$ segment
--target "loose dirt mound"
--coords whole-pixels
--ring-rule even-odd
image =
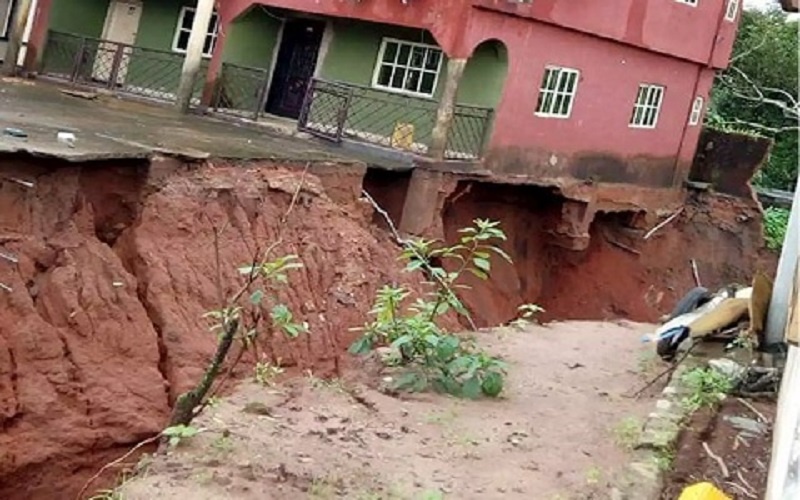
[[[502,400],[466,401],[426,394],[397,400],[346,379],[327,383],[315,379],[297,380],[271,389],[254,384],[243,386],[194,423],[206,432],[179,445],[174,451],[150,464],[144,472],[121,488],[125,499],[136,500],[193,498],[197,500],[290,498],[405,499],[445,498],[464,499],[509,499],[606,498],[608,481],[626,459],[625,446],[632,444],[653,400],[623,398],[641,384],[640,357],[643,349],[639,339],[646,325],[572,322],[519,330],[499,329],[481,336],[481,341],[492,353],[502,355],[510,364],[509,386]]]
[[[166,160],[152,164],[61,166],[55,169],[28,164],[4,165],[4,173],[36,181],[33,190],[14,183],[0,183],[0,242],[4,251],[19,257],[18,267],[0,261],[0,280],[14,291],[0,293],[0,498],[66,498],[74,494],[98,463],[163,428],[172,400],[201,372],[216,341],[201,314],[219,305],[214,234],[219,234],[221,280],[226,293],[237,284],[236,266],[249,262],[259,245],[263,249],[276,238],[277,226],[303,176],[267,165],[254,168],[214,165],[190,169]],[[400,273],[396,249],[370,230],[365,220],[372,210],[356,202],[362,173],[342,166],[335,174],[307,175],[277,255],[296,253],[306,266],[293,274],[283,299],[309,323],[313,332],[308,341],[288,345],[275,338],[272,354],[288,365],[329,370],[351,335],[347,329],[362,323],[377,287],[389,281],[406,282],[412,277]],[[335,204],[325,190],[338,198]]]

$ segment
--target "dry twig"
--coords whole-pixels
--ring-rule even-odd
[[[696,286],[698,287],[702,286],[696,262],[694,259],[691,259],[691,264],[693,276]]]
[[[681,208],[671,215],[666,219],[654,227],[645,234],[643,238],[645,240],[647,240],[655,234],[659,230],[668,224],[680,215],[683,211],[685,207],[681,207]]]
[[[715,461],[716,461],[722,472],[724,478],[727,479],[731,476],[725,463],[722,458],[714,453],[710,448],[706,442],[703,442],[702,445],[707,455]]]
[[[141,448],[156,441],[162,437],[160,433],[136,444],[133,448],[117,459],[105,465],[87,481],[77,495],[75,500],[81,500],[84,496],[84,494],[92,483],[96,480],[107,470],[123,462]]]
[[[750,403],[746,400],[742,398],[737,398],[737,401],[748,408],[750,410],[764,423],[769,423],[769,419],[765,415],[759,411]]]
[[[698,343],[693,343],[686,351],[683,355],[668,368],[657,375],[630,397],[637,400],[643,393],[664,377],[673,373],[683,361],[687,358]]]

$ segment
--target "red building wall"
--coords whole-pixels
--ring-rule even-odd
[[[553,177],[569,176],[600,181],[629,182],[657,187],[671,186],[682,180],[692,161],[701,126],[687,124],[695,97],[703,97],[705,112],[714,73],[707,65],[712,56],[712,45],[700,43],[683,47],[684,55],[697,59],[705,52],[705,64],[679,58],[575,30],[567,30],[551,22],[536,21],[533,16],[510,15],[505,9],[476,9],[471,16],[464,45],[471,48],[488,39],[498,39],[505,44],[509,54],[509,70],[502,98],[496,111],[494,128],[489,144],[488,167],[497,172]],[[561,66],[581,70],[580,81],[571,114],[568,118],[544,118],[534,114],[546,65]],[[659,84],[666,88],[656,129],[631,128],[629,124],[640,83]],[[666,40],[668,33],[664,28],[653,29],[649,19],[659,13],[669,13],[674,2],[662,2],[671,8],[647,11],[639,25],[646,38],[658,36]],[[624,16],[616,26],[610,19],[592,18],[597,27],[630,35],[630,25]],[[546,13],[547,2],[543,1],[524,6],[534,14],[555,16],[562,3],[549,2],[554,8]],[[720,20],[722,13],[710,11],[706,19]],[[716,31],[706,27],[708,40],[716,39]],[[624,1],[608,11],[619,14]],[[735,33],[735,22],[730,24],[731,38]],[[681,34],[686,26],[674,28]],[[673,21],[680,26],[683,17]]]
[[[722,14],[729,0],[701,0],[695,7],[672,0],[615,0],[593,1],[557,0],[536,0],[530,3],[519,3],[506,0],[472,0],[472,4],[479,9],[506,13],[510,15],[555,25],[640,47],[652,51],[700,63],[709,63],[713,50],[717,56],[713,61],[717,67],[726,67],[737,23],[722,22]],[[719,30],[722,36],[720,40],[716,39]]]

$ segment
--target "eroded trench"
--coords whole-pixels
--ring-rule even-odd
[[[353,335],[348,328],[362,324],[378,287],[391,281],[419,288],[421,278],[403,272],[383,218],[359,197],[363,187],[397,220],[409,185],[409,174],[366,169],[350,165],[315,164],[305,176],[301,166],[263,162],[191,164],[160,156],[149,161],[121,160],[75,164],[16,156],[0,162],[0,251],[13,258],[0,261],[0,384],[0,497],[10,499],[72,498],[96,468],[162,429],[174,399],[199,376],[216,342],[202,316],[237,286],[236,267],[277,238],[278,227],[299,185],[303,185],[275,253],[299,255],[305,267],[293,275],[281,298],[311,326],[312,336],[290,344],[277,335],[267,339],[268,354],[288,366],[328,373],[349,360],[344,352]],[[560,216],[564,198],[549,188],[492,184],[462,180],[446,201],[441,216],[446,239],[454,240],[458,230],[478,217],[499,220],[509,238],[504,247],[514,264],[497,262],[491,281],[474,285],[463,297],[481,327],[510,321],[521,303],[538,303],[546,309],[545,319],[612,319],[655,320],[692,282],[688,249],[709,286],[749,278],[762,244],[759,206],[709,194],[691,197],[681,218],[646,243],[627,213],[601,213],[593,221],[589,249],[575,253],[550,245],[549,230]]]

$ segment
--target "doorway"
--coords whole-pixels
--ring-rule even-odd
[[[100,42],[94,62],[92,76],[96,81],[108,82],[112,76],[116,58],[120,57],[117,70],[116,85],[123,85],[127,73],[132,47],[121,47],[117,44],[133,45],[135,42],[142,12],[142,0],[112,0],[109,6],[103,30],[102,39],[113,43]],[[117,57],[117,50],[124,51],[121,55]]]
[[[283,36],[279,48],[272,80],[265,109],[267,113],[289,118],[297,119],[300,115],[307,87],[314,73],[325,28],[325,21],[306,19],[291,19],[286,21],[283,30]]]

